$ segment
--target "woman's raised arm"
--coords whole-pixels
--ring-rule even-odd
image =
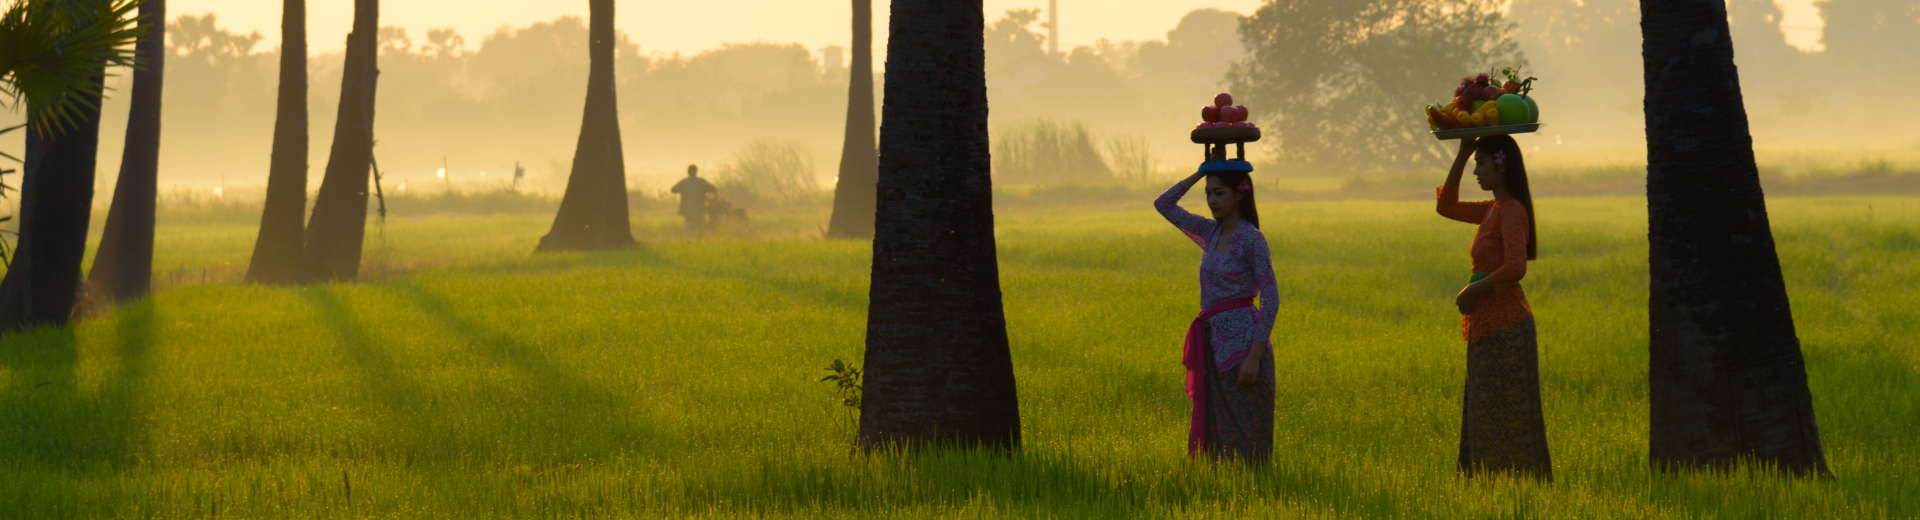
[[[1459,184],[1476,148],[1477,139],[1469,137],[1461,139],[1460,149],[1443,186],[1437,190],[1437,202],[1436,211],[1441,215],[1450,219],[1472,224],[1480,224],[1491,205],[1491,201],[1459,202]]]
[[[1205,247],[1205,237],[1213,233],[1218,224],[1214,221],[1192,213],[1179,206],[1178,202],[1190,189],[1197,182],[1204,177],[1204,173],[1196,171],[1195,173],[1175,185],[1155,200],[1154,206],[1165,218],[1201,247]]]

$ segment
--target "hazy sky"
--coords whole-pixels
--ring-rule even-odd
[[[623,1],[616,7],[617,29],[625,32],[646,51],[694,53],[730,42],[798,42],[813,50],[830,45],[847,45],[850,39],[850,1],[789,0],[702,0],[673,2],[651,1]],[[568,15],[587,16],[587,1],[406,0],[382,2],[381,24],[406,27],[415,43],[424,43],[426,28],[452,27],[465,37],[470,50],[500,25],[524,25]],[[1062,49],[1092,43],[1094,39],[1163,39],[1181,15],[1208,6],[1247,14],[1259,5],[1259,0],[1060,0]],[[216,12],[220,25],[234,32],[258,31],[266,38],[263,49],[277,46],[281,3],[268,0],[169,0],[170,15]],[[309,44],[314,52],[339,51],[351,24],[353,0],[308,0]],[[1047,0],[984,0],[989,22],[1010,8],[1046,8]],[[886,1],[874,0],[875,59],[883,55],[887,23]]]
[[[815,50],[828,45],[848,44],[850,2],[809,0],[701,0],[673,2],[619,2],[616,27],[630,35],[646,51],[693,53],[729,42],[765,41],[783,43],[797,42]],[[587,16],[587,0],[551,1],[501,0],[405,0],[383,2],[381,24],[405,27],[416,43],[425,43],[425,29],[451,26],[467,39],[468,49],[475,49],[485,36],[501,25],[523,25],[567,15]],[[1093,42],[1097,38],[1116,40],[1162,39],[1182,14],[1198,8],[1213,7],[1245,14],[1253,11],[1261,0],[1058,0],[1061,16],[1061,49]],[[261,51],[277,46],[281,2],[266,0],[171,0],[168,7],[171,15],[217,13],[221,25],[238,34],[258,30],[266,39]],[[309,0],[309,45],[315,53],[340,50],[352,19],[352,0]],[[1805,49],[1814,44],[1821,22],[1810,0],[1776,0],[1784,12],[1789,42]],[[984,0],[989,22],[1013,8],[1046,8],[1047,0]],[[876,60],[883,59],[886,33],[886,1],[875,0]]]

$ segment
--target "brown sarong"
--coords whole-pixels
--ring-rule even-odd
[[[1537,340],[1535,322],[1529,317],[1468,345],[1458,472],[1470,476],[1483,472],[1513,472],[1551,481],[1551,466],[1545,430],[1539,381]]]
[[[1212,459],[1232,458],[1251,465],[1264,465],[1269,462],[1273,444],[1275,393],[1275,366],[1272,360],[1274,356],[1270,349],[1261,358],[1261,369],[1257,383],[1250,388],[1238,388],[1239,364],[1227,372],[1211,371],[1207,374],[1207,415],[1202,452]]]

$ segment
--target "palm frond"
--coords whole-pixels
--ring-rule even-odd
[[[104,95],[104,66],[139,66],[132,44],[149,31],[149,24],[138,23],[137,9],[145,0],[15,0],[0,18],[0,93],[10,109],[19,110],[24,102],[29,124],[36,132],[57,133],[73,123],[73,119],[82,108],[97,108],[94,98]]]

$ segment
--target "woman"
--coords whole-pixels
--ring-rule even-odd
[[[1539,387],[1537,341],[1531,310],[1519,283],[1526,273],[1526,262],[1537,257],[1533,206],[1519,146],[1510,136],[1493,136],[1478,140],[1465,138],[1444,185],[1438,189],[1437,213],[1448,218],[1480,226],[1471,244],[1472,275],[1469,284],[1457,294],[1455,303],[1463,318],[1463,335],[1468,343],[1467,364],[1458,470],[1469,477],[1481,471],[1523,473],[1551,481],[1551,471]],[[1494,195],[1491,201],[1459,202],[1459,183],[1469,158],[1473,159],[1478,186]]]
[[[1267,241],[1259,229],[1249,171],[1244,161],[1221,161],[1224,149],[1198,171],[1174,186],[1154,202],[1157,210],[1203,249],[1200,277],[1202,312],[1188,329],[1183,360],[1187,368],[1187,391],[1194,404],[1189,433],[1189,456],[1204,453],[1213,458],[1228,457],[1249,463],[1265,464],[1272,450],[1274,414],[1274,365],[1268,354],[1270,333],[1278,305]],[[1208,206],[1214,218],[1210,220],[1183,210],[1177,202],[1204,175]],[[1256,290],[1261,304],[1257,311],[1252,307]]]

